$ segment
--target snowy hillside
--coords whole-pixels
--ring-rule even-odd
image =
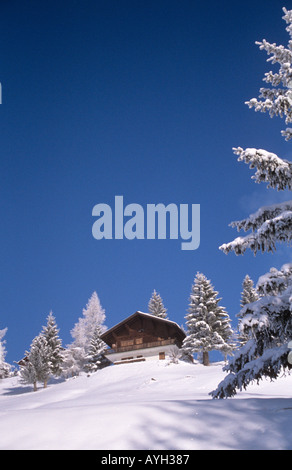
[[[168,365],[165,360],[108,367],[88,377],[84,375],[61,383],[49,384],[48,388],[32,392],[29,387],[20,385],[18,377],[0,380],[0,449],[78,449],[129,450],[142,449],[151,450],[232,449],[292,449],[292,375],[272,383],[265,381],[258,386],[253,384],[247,391],[230,400],[212,400],[208,395],[224,376],[221,363],[207,367],[197,364],[180,363]]]

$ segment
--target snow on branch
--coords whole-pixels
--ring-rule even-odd
[[[256,168],[256,173],[252,178],[258,183],[263,182],[267,182],[269,188],[274,188],[278,190],[283,190],[287,189],[292,190],[292,164],[290,161],[280,158],[275,154],[262,149],[248,148],[244,150],[240,147],[236,148],[233,148],[234,153],[239,156],[238,161],[243,161],[248,164],[251,169]]]
[[[220,399],[234,396],[238,390],[246,389],[250,383],[256,381],[257,383],[265,377],[268,377],[272,380],[277,378],[283,371],[283,363],[288,366],[287,361],[288,353],[289,351],[287,345],[268,349],[258,358],[246,363],[240,371],[236,373],[230,372],[223,381],[219,383],[218,388],[209,394],[214,398]]]
[[[254,231],[261,227],[263,223],[269,220],[273,219],[277,217],[285,212],[292,212],[292,200],[285,202],[268,206],[264,206],[259,209],[253,214],[252,214],[247,218],[240,221],[235,221],[230,224],[233,228],[237,228],[238,231],[241,230],[247,231],[250,230]]]
[[[277,241],[282,242],[290,243],[292,239],[292,211],[285,211],[278,216],[264,222],[257,231],[245,237],[238,237],[230,243],[224,244],[218,248],[226,254],[233,250],[237,255],[242,254],[249,248],[256,254],[259,251],[275,252],[275,245]]]
[[[289,349],[288,344],[292,337],[292,317],[291,313],[292,301],[292,263],[287,263],[282,266],[280,270],[273,268],[259,279],[257,289],[260,296],[256,301],[244,305],[240,313],[241,320],[240,331],[251,331],[250,339],[234,353],[228,364],[224,366],[223,370],[229,373],[226,377],[211,394],[215,398],[227,398],[236,394],[236,390],[245,389],[253,380],[258,382],[265,377],[275,379],[282,373],[289,372],[292,367],[288,360]]]
[[[292,54],[291,50],[281,45],[277,47],[276,43],[270,43],[264,39],[261,41],[256,41],[256,45],[258,45],[260,49],[261,50],[265,50],[270,57],[266,60],[274,64],[275,63],[285,64],[290,63],[292,62]]]
[[[286,14],[283,17],[284,21],[289,25],[286,28],[286,30],[289,34],[292,39],[292,10],[287,10],[284,6],[283,11]]]
[[[260,49],[265,51],[269,57],[266,61],[279,65],[279,73],[274,73],[271,71],[265,74],[264,81],[275,87],[283,87],[279,88],[268,89],[264,88],[260,89],[259,99],[253,98],[245,103],[251,108],[255,108],[255,111],[268,112],[271,117],[278,116],[285,119],[286,124],[292,122],[292,11],[282,8],[285,14],[283,17],[287,24],[286,30],[289,34],[291,39],[288,43],[288,47],[271,43],[264,39],[256,42]],[[292,138],[291,129],[287,128],[281,132],[287,141]]]
[[[230,224],[233,228],[237,228],[238,231],[242,230],[246,232],[252,229],[252,233],[243,237],[238,237],[231,242],[224,244],[219,247],[226,254],[233,250],[237,255],[245,253],[248,248],[256,254],[259,251],[275,252],[275,242],[281,242],[290,243],[292,239],[292,201],[288,201],[283,203],[263,207],[247,218],[240,221],[235,221]],[[287,160],[281,159],[275,154],[262,149],[248,148],[244,150],[240,147],[233,149],[234,153],[239,156],[238,161],[243,161],[248,164],[250,168],[256,169],[255,175],[251,177],[258,183],[263,182],[268,183],[268,187],[279,190],[292,189],[292,163]]]
[[[256,287],[258,298],[254,298],[251,302],[244,304],[238,316],[240,320],[239,331],[242,337],[248,339],[236,352],[224,368],[229,373],[226,377],[210,395],[214,398],[227,398],[235,395],[237,390],[245,389],[253,380],[258,382],[264,377],[275,379],[284,371],[292,368],[288,361],[288,343],[292,337],[292,263],[287,263],[279,270],[271,267],[270,272],[260,277]],[[282,203],[260,208],[246,219],[231,223],[232,227],[245,231],[251,230],[250,234],[243,237],[238,237],[230,243],[224,244],[219,247],[225,253],[233,251],[238,255],[244,253],[249,247],[255,254],[259,251],[274,251],[277,242],[285,242],[291,245],[292,235],[292,200]],[[261,49],[265,49],[271,57],[269,61],[280,64],[280,70],[278,74],[269,73],[265,75],[265,81],[275,86],[282,85],[289,90],[262,88],[260,97],[263,101],[253,99],[246,103],[251,107],[255,107],[256,111],[268,111],[270,115],[286,116],[286,123],[292,121],[292,40],[289,41],[289,49],[264,41],[259,44]],[[251,169],[256,169],[253,179],[258,183],[264,182],[268,183],[268,187],[279,190],[292,190],[292,163],[262,149],[248,148],[244,150],[240,147],[232,149],[238,157],[238,161],[243,161],[248,164]],[[284,18],[288,25],[286,29],[292,39],[292,11],[284,10]],[[292,136],[292,129],[289,128],[282,132],[288,141]]]

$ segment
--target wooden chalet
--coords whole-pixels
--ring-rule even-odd
[[[165,359],[167,355],[174,346],[181,347],[185,334],[178,324],[172,321],[154,316],[154,315],[138,311],[105,332],[100,338],[110,347],[104,354],[112,363],[117,364],[129,362],[134,362],[157,359]]]

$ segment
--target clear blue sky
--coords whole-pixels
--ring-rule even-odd
[[[264,73],[270,69],[265,52],[260,52],[254,41],[264,39],[286,45],[288,40],[281,7],[292,8],[292,2],[261,1],[117,0],[24,1],[12,0],[0,4],[0,79],[2,86],[2,103],[0,107],[1,275],[0,290],[0,328],[8,327],[6,342],[8,363],[20,359],[42,327],[50,310],[54,312],[64,346],[71,341],[70,331],[80,316],[92,292],[96,290],[106,313],[106,323],[109,328],[137,310],[145,311],[154,288],[160,293],[171,319],[183,325],[192,283],[197,271],[204,272],[218,291],[235,327],[243,278],[247,272],[255,281],[272,266],[279,267],[292,256],[283,246],[275,255],[224,255],[217,247],[238,235],[228,224],[233,220],[242,219],[262,205],[278,201],[282,196],[251,181],[252,172],[233,155],[232,146],[257,147],[272,151],[285,158],[291,158],[291,144],[285,142],[279,133],[285,123],[248,109],[244,101],[258,95]],[[201,244],[196,251],[181,251],[179,240],[95,240],[92,236],[92,207],[99,203],[113,204],[115,195],[123,195],[126,203],[201,204]]]

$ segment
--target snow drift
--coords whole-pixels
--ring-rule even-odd
[[[89,376],[85,375],[59,383],[49,383],[48,388],[33,392],[31,387],[22,385],[17,377],[0,380],[0,449],[5,450],[59,450],[87,450],[91,449],[114,450],[181,450],[204,449],[292,449],[292,376],[283,377],[274,382],[262,381],[260,385],[250,385],[247,390],[228,400],[212,400],[209,394],[226,375],[222,371],[222,362],[205,367],[200,364],[189,364],[182,362],[170,364],[166,361],[127,364],[105,368]]]

